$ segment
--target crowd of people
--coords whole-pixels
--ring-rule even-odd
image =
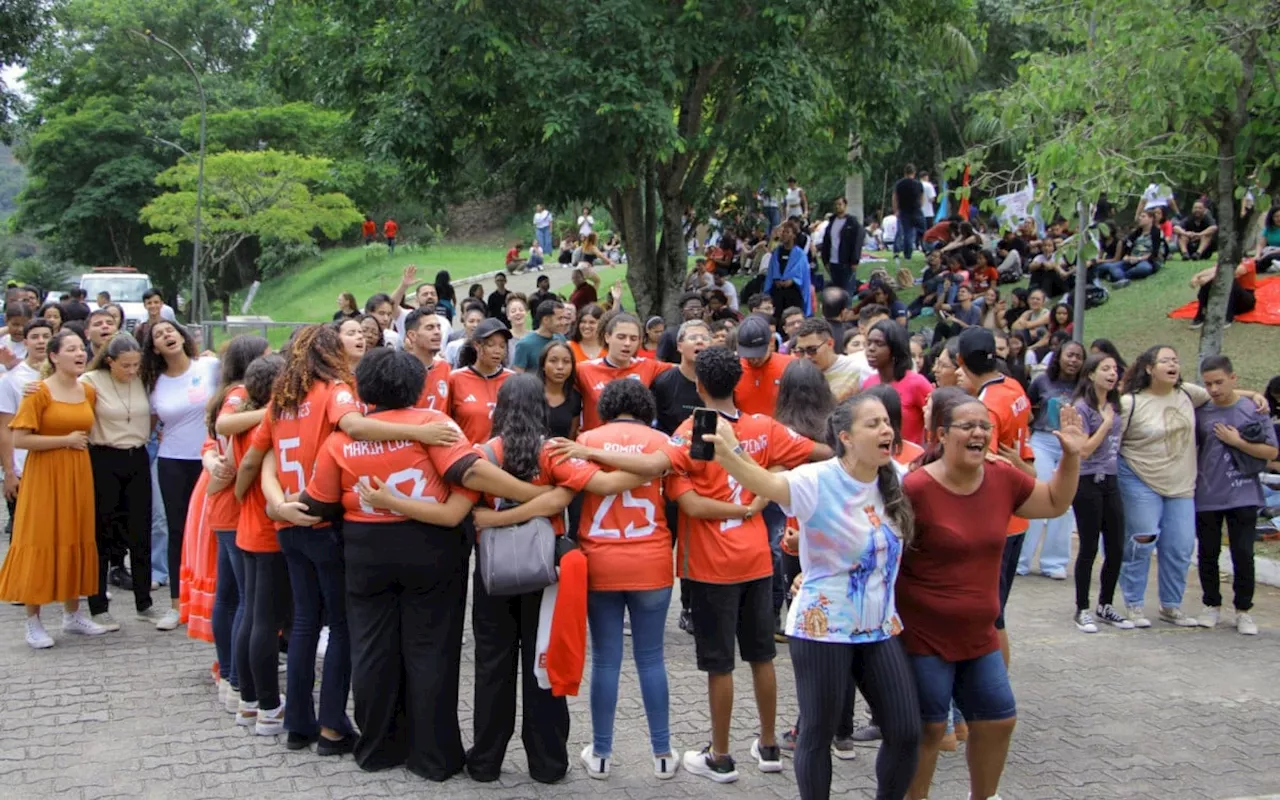
[[[1017,715],[1004,613],[1017,575],[1068,579],[1073,526],[1080,534],[1070,618],[1078,631],[1218,624],[1223,617],[1217,565],[1225,526],[1234,567],[1234,627],[1252,635],[1253,525],[1266,502],[1258,475],[1275,461],[1280,379],[1258,394],[1239,387],[1229,358],[1199,364],[1203,387],[1187,382],[1176,350],[1156,344],[1127,361],[1111,342],[1079,343],[1040,287],[1026,294],[1026,307],[999,307],[1000,266],[982,249],[933,247],[923,289],[941,313],[931,342],[907,331],[911,314],[886,273],[856,285],[864,229],[840,202],[821,232],[783,220],[755,287],[727,280],[755,257],[724,239],[692,271],[677,321],[628,314],[616,287],[602,304],[582,272],[566,302],[542,282],[530,297],[507,289],[505,275],[459,300],[447,272],[423,283],[410,266],[393,292],[340,297],[333,322],[299,327],[278,354],[260,336],[235,336],[218,355],[200,353],[192,333],[157,310],[130,335],[109,303],[84,315],[74,302],[37,310],[20,286],[7,292],[0,401],[0,451],[14,532],[0,576],[0,599],[26,606],[26,641],[35,650],[55,646],[40,607],[63,603],[62,633],[97,637],[119,630],[108,587],[129,587],[138,619],[212,642],[218,701],[238,725],[324,757],[350,753],[366,771],[401,765],[428,779],[497,780],[517,719],[517,673],[524,745],[532,778],[551,784],[570,770],[568,703],[589,668],[591,737],[577,758],[590,778],[609,778],[625,634],[630,634],[656,779],[684,770],[722,784],[739,777],[731,746],[735,661],[748,663],[759,722],[749,756],[763,773],[779,772],[791,754],[802,798],[829,797],[833,757],[850,758],[854,739],[880,739],[877,797],[927,797],[939,752],[966,738],[971,797],[996,798]],[[671,736],[665,626],[673,596],[707,682],[708,742],[681,753]],[[559,579],[511,588],[496,578],[504,540],[519,533],[547,543],[559,567]],[[789,647],[798,701],[796,724],[777,726],[777,644]],[[472,745],[465,749],[458,714],[463,643],[475,659]],[[1187,573],[1198,546],[1203,611],[1183,612]],[[1146,613],[1146,583],[1153,554],[1158,564],[1158,616]],[[927,274],[947,252],[966,264],[931,285]],[[795,186],[784,198],[791,218],[809,214],[809,199]],[[853,727],[855,694],[869,704],[872,724]],[[151,597],[166,582],[172,603],[162,612]],[[463,635],[468,593],[472,602],[470,640]],[[1096,595],[1091,584],[1099,550],[1103,561]],[[821,287],[809,265],[826,264]]]

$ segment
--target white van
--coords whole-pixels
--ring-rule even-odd
[[[96,299],[98,294],[104,291],[110,294],[111,302],[121,305],[125,313],[125,330],[132,331],[140,322],[147,320],[147,313],[143,305],[143,295],[151,286],[150,276],[138,272],[132,267],[109,266],[96,268],[91,272],[80,275],[79,286],[86,294],[85,302],[92,308],[97,308]]]

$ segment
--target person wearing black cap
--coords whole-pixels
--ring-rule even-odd
[[[991,438],[991,447],[1025,473],[1035,479],[1034,454],[1030,447],[1030,401],[1018,381],[1007,378],[997,370],[996,344],[992,331],[979,327],[970,327],[963,330],[958,339],[958,365],[976,395],[987,409],[994,427]],[[1022,517],[1012,516],[1009,521],[1000,578],[1000,611],[996,624],[1003,658],[1007,667],[1010,657],[1009,639],[1005,628],[1004,614],[1029,522]]]
[[[502,362],[506,355],[510,332],[499,320],[490,318],[481,322],[472,333],[468,345],[460,355],[460,363],[468,364],[469,351],[474,351],[474,362],[452,371],[448,380],[448,413],[455,420],[472,443],[484,442],[489,438],[492,427],[491,415],[501,386],[514,372],[503,367]]]

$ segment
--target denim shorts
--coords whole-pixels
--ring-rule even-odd
[[[952,699],[967,722],[994,721],[1010,719],[1016,717],[1016,704],[1000,650],[996,650],[983,656],[961,662],[949,662],[933,655],[911,655],[910,659],[916,679],[922,718],[925,723],[945,723],[950,713]]]

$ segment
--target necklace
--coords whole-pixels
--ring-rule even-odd
[[[113,376],[109,376],[114,392],[117,398],[124,406],[126,410],[126,424],[131,426],[132,416],[132,410],[131,405],[133,390],[132,388],[134,381],[127,382],[127,399],[120,396],[118,382]]]

